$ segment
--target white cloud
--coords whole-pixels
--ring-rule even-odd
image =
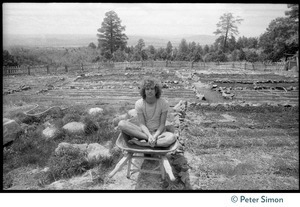
[[[170,4],[160,3],[157,4],[147,3],[48,3],[3,3],[3,32],[9,34],[52,34],[50,33],[71,34],[75,33],[82,34],[95,34],[100,27],[107,11],[114,10],[122,21],[122,25],[126,26],[126,33],[131,34],[160,34],[164,35],[173,34],[208,34],[213,35],[220,17],[222,14],[230,12],[235,16],[239,16],[245,20],[239,25],[240,34],[246,36],[257,36],[265,31],[271,20],[284,15],[284,11],[289,10],[285,4],[208,4],[195,3],[183,4],[174,3]]]

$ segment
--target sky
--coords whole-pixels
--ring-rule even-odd
[[[125,35],[155,35],[159,36],[174,35],[214,35],[213,33],[217,28],[216,24],[220,21],[220,17],[225,13],[232,13],[234,17],[239,17],[244,20],[238,26],[239,36],[252,37],[257,37],[266,31],[266,29],[272,20],[278,17],[285,17],[284,12],[288,10],[287,4],[245,4],[241,3],[233,4],[227,4],[213,3],[209,4],[197,3],[190,3],[186,4],[178,3],[172,3],[168,4],[164,3],[2,3],[3,23],[3,35],[22,34],[38,35],[57,34],[88,34],[93,35],[98,33],[97,29],[101,27],[102,22],[105,17],[105,13],[112,10],[116,12],[121,21],[121,25],[126,26]]]

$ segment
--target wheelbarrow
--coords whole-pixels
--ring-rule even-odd
[[[174,151],[178,148],[179,144],[177,140],[173,144],[168,147],[150,147],[140,146],[133,144],[128,143],[128,138],[126,138],[120,133],[116,141],[116,146],[125,151],[123,158],[119,161],[113,170],[108,176],[111,178],[125,165],[128,163],[127,170],[127,178],[129,179],[132,174],[136,172],[150,173],[155,174],[161,174],[163,181],[165,178],[165,174],[169,174],[168,175],[171,181],[175,180],[170,164],[166,156],[166,154]],[[159,161],[159,165],[155,168],[151,170],[141,169],[141,167],[136,166],[133,162],[133,158],[137,159],[150,160],[155,160]],[[142,152],[143,156],[140,155]],[[149,155],[151,156],[144,156]]]

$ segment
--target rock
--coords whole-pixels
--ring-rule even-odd
[[[172,123],[167,120],[166,123],[165,128],[166,126],[166,131],[174,133],[175,131],[175,127]]]
[[[210,106],[210,103],[201,103],[200,107],[201,106],[207,107],[205,106]]]
[[[293,106],[289,103],[283,103],[283,106],[286,107],[291,107]]]
[[[196,96],[199,100],[206,100],[205,96],[202,94],[197,93]]]
[[[132,118],[137,117],[137,111],[134,109],[132,109],[127,112],[129,116],[129,118]]]
[[[48,127],[44,129],[42,133],[46,138],[50,138],[54,137],[56,130],[56,128],[49,126]]]
[[[14,141],[17,137],[18,135],[22,130],[21,126],[14,120],[9,119],[5,118],[3,118],[3,145],[7,144],[9,142]]]
[[[69,149],[79,149],[81,152],[86,153],[86,160],[90,162],[94,161],[98,161],[102,158],[108,158],[112,156],[108,148],[105,147],[97,143],[85,144],[72,144],[64,142],[61,142],[55,150],[55,154],[60,155],[64,150]]]
[[[165,82],[162,87],[163,88],[169,88],[169,87]]]
[[[66,189],[67,181],[65,180],[59,180],[57,181],[56,181],[52,183],[48,186],[47,185],[46,189],[51,190],[62,190]]]
[[[77,133],[84,133],[84,131],[85,125],[83,123],[79,122],[71,122],[63,126],[63,129],[70,133],[74,134]]]
[[[180,125],[180,121],[178,116],[176,116],[174,120],[174,127],[179,127]]]
[[[106,157],[110,157],[111,155],[109,151],[110,150],[101,145],[97,143],[91,143],[93,144],[89,144],[87,148],[87,157],[88,161],[92,161],[92,160],[96,161],[100,160],[100,158]]]
[[[263,104],[259,103],[253,103],[252,106],[255,107],[259,107]]]
[[[89,112],[88,113],[93,116],[95,116],[103,113],[103,109],[98,107],[94,108],[89,109]]]
[[[130,115],[128,113],[124,113],[126,114],[123,114],[114,118],[112,122],[113,122],[114,126],[117,126],[120,121],[122,120],[126,120],[130,118]]]
[[[111,149],[113,145],[112,141],[107,141],[104,145],[105,148],[110,149]]]
[[[217,85],[216,84],[212,85],[212,88],[210,89],[216,89],[217,87]]]
[[[54,139],[59,133],[59,131],[56,127],[52,126],[49,126],[43,130],[42,133],[43,137],[47,140],[50,139]]]
[[[218,103],[212,103],[211,102],[210,107],[216,107],[220,104]]]
[[[180,100],[178,104],[177,104],[173,107],[174,111],[181,112],[179,111],[184,111],[185,109],[185,102],[181,100]]]
[[[26,85],[22,86],[21,90],[28,90],[32,88],[29,86],[24,86]]]
[[[55,153],[59,155],[64,149],[72,148],[76,148],[83,152],[87,150],[87,148],[88,144],[72,144],[64,142],[62,142],[62,144],[61,142],[55,150]]]
[[[235,94],[229,94],[222,92],[222,96],[226,99],[233,99],[234,95]]]
[[[51,169],[49,167],[45,167],[45,168],[40,171],[42,172],[47,172]]]
[[[82,175],[73,177],[67,180],[64,179],[56,181],[45,187],[45,190],[81,190],[87,188],[93,183],[92,170],[89,170]]]

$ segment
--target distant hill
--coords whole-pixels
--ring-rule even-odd
[[[4,49],[8,47],[17,45],[21,46],[40,47],[79,47],[88,46],[92,42],[97,45],[97,35],[86,35],[82,34],[76,35],[62,35],[60,34],[58,35],[3,35],[3,45]],[[173,47],[178,47],[183,37],[188,43],[193,41],[202,45],[209,45],[214,43],[216,36],[210,35],[190,35],[182,36],[184,35],[161,36],[155,36],[133,35],[127,35],[129,39],[127,40],[128,46],[133,46],[137,45],[139,39],[143,39],[147,48],[148,45],[152,45],[156,48],[162,47],[166,47],[168,40],[172,43]]]
[[[94,37],[93,35],[66,35],[68,34],[63,35],[59,34],[60,35],[11,35],[7,36],[3,35],[3,46],[6,47],[18,45],[19,46],[40,47],[78,47],[87,46],[92,42],[97,43],[97,38],[95,33]]]
[[[162,36],[143,36],[133,35],[129,35],[128,45],[133,45],[133,46],[137,45],[139,39],[143,39],[145,43],[146,46],[151,45],[152,45],[156,48],[162,47],[166,48],[168,41],[170,41],[173,47],[178,47],[182,39],[185,39],[188,43],[191,42],[199,43],[201,45],[210,45],[214,43],[216,38],[216,36],[210,35],[190,35],[182,36],[184,35]]]

